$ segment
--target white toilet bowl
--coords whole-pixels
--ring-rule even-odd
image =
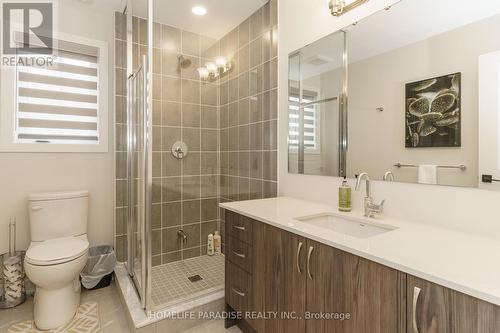
[[[77,310],[80,300],[80,289],[79,274],[87,262],[89,243],[87,237],[88,207],[89,197],[89,191],[72,191],[70,192],[58,192],[30,194],[28,198],[28,204],[30,223],[31,242],[25,256],[25,270],[28,277],[36,286],[34,305],[34,321],[36,326],[42,330],[54,329],[70,322]]]
[[[28,277],[36,286],[36,290],[34,302],[34,315],[35,325],[42,330],[53,329],[66,324],[73,318],[80,303],[80,287],[79,274],[87,262],[89,244],[85,237],[81,238],[75,237],[67,237],[37,242],[33,242],[26,253],[25,264],[25,270]]]

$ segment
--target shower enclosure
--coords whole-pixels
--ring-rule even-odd
[[[116,167],[115,246],[119,261],[123,262],[140,300],[140,306],[147,310],[162,310],[197,299],[220,299],[224,292],[224,255],[207,256],[207,235],[220,231],[224,247],[224,214],[218,208],[219,202],[274,197],[277,190],[277,1],[256,1],[232,30],[209,36],[204,35],[205,27],[194,27],[195,32],[178,27],[170,22],[168,0],[126,0],[126,10],[115,13],[116,91]],[[237,10],[237,4],[227,2]]]

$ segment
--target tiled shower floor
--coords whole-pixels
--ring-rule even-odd
[[[163,265],[153,267],[152,272],[152,287],[151,294],[153,303],[155,308],[163,308],[172,304],[220,290],[224,289],[224,255],[219,255],[209,256],[206,255],[198,257],[192,258]],[[193,283],[187,278],[198,274],[202,279]]]

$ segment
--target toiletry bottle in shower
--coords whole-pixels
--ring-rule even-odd
[[[214,255],[214,239],[213,234],[209,234],[208,236],[207,247],[207,255],[211,256]]]
[[[219,231],[215,231],[215,234],[213,238],[214,249],[216,254],[221,254],[221,237]]]
[[[350,186],[349,186],[347,182],[346,177],[343,178],[342,184],[339,188],[338,199],[338,207],[339,211],[344,212],[350,212],[352,207],[351,204],[351,198],[352,190]]]

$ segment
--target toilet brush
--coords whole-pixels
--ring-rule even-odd
[[[16,220],[15,218],[9,222],[9,252],[10,256],[14,256],[16,244],[15,245],[16,239]]]

